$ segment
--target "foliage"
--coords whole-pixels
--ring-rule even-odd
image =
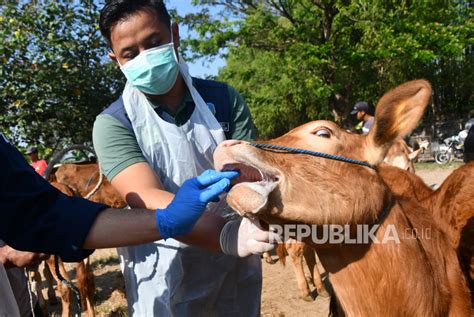
[[[40,149],[49,152],[65,144],[90,142],[93,123],[96,115],[114,99],[121,85],[120,76],[115,66],[107,62],[107,52],[102,44],[98,28],[98,9],[92,1],[75,2],[71,1],[28,1],[0,6],[0,122],[3,132],[15,142],[21,144],[40,144]]]
[[[197,37],[183,41],[182,47],[188,58],[221,54],[227,59],[227,65],[219,74],[219,78],[235,86],[247,99],[262,137],[272,137],[309,120],[319,118],[332,118],[346,125],[353,124],[349,112],[356,101],[365,100],[374,105],[384,92],[405,81],[417,78],[426,78],[433,84],[434,92],[433,105],[429,120],[466,116],[473,107],[473,67],[472,50],[474,25],[472,11],[468,1],[434,1],[348,0],[278,0],[243,1],[195,0],[195,4],[204,6],[200,13],[187,15],[179,20],[197,33]],[[217,14],[211,14],[210,7],[218,7],[222,10]]]

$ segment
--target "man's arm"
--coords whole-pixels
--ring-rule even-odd
[[[162,239],[157,228],[155,220],[155,212],[144,209],[116,209],[108,208],[99,213],[92,225],[84,241],[83,248],[88,249],[108,248],[142,244],[151,242]]]

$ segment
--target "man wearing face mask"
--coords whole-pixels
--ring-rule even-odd
[[[101,10],[100,29],[111,51],[109,55],[119,65],[128,81],[120,98],[97,117],[93,134],[94,146],[104,173],[130,206],[153,209],[165,207],[185,180],[213,166],[213,151],[225,138],[251,140],[256,136],[248,107],[235,89],[223,83],[192,78],[186,65],[177,53],[179,42],[178,25],[170,23],[170,17],[162,1],[150,0],[111,0]],[[179,241],[174,239],[138,246],[118,249],[125,280],[130,315],[142,316],[256,316],[260,314],[261,266],[259,257],[254,255],[263,252],[268,246],[269,235],[246,219],[226,221],[223,215],[231,213],[223,198],[220,204],[210,205],[190,234]],[[204,251],[184,243],[205,244],[216,244],[225,254]]]

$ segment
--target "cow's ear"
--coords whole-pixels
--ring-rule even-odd
[[[386,153],[394,141],[407,135],[415,129],[422,117],[430,99],[432,90],[430,84],[425,80],[415,80],[403,84],[386,93],[379,101],[376,108],[375,119],[375,123],[367,137],[368,155],[367,160],[374,165],[382,161]]]

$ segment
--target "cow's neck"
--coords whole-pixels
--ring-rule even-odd
[[[419,315],[425,313],[434,312],[433,301],[442,301],[439,297],[441,293],[440,287],[432,276],[432,268],[427,258],[413,255],[425,253],[417,239],[404,239],[400,238],[400,243],[393,241],[383,244],[368,244],[338,245],[319,247],[315,245],[320,260],[329,275],[329,279],[342,306],[348,316],[389,315],[395,311],[400,315]],[[387,231],[391,225],[395,227],[399,235],[412,226],[399,204],[395,203],[376,233],[377,240],[382,241]]]
[[[450,239],[456,249],[458,248],[462,233],[461,228],[468,228],[468,222],[472,228],[474,221],[471,210],[474,210],[474,201],[470,198],[472,194],[465,190],[467,187],[466,182],[473,182],[465,178],[471,176],[464,174],[453,178],[451,177],[446,180],[439,189],[434,192],[428,197],[419,202],[420,204],[432,213],[434,220],[447,232]]]

